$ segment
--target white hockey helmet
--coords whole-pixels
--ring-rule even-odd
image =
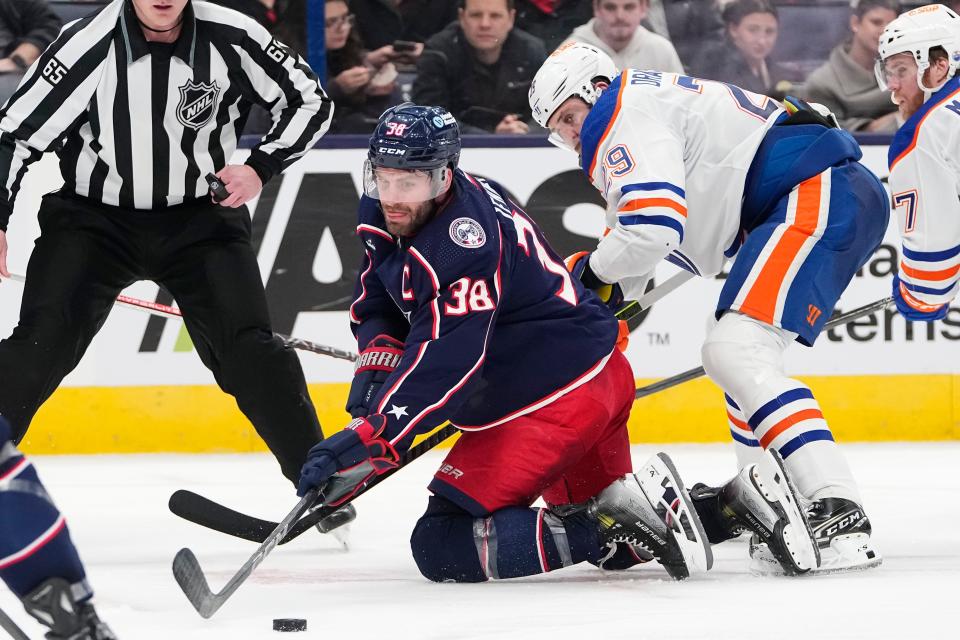
[[[591,106],[595,104],[601,92],[594,85],[594,80],[601,79],[611,82],[618,74],[615,64],[607,54],[588,44],[577,42],[572,42],[561,46],[548,57],[535,76],[529,91],[529,101],[533,117],[544,129],[552,115],[561,104],[572,96],[578,96]]]
[[[948,7],[940,4],[933,4],[919,7],[904,13],[888,24],[880,36],[879,47],[879,57],[875,66],[875,73],[878,84],[882,90],[888,90],[888,86],[884,61],[892,56],[902,53],[912,53],[918,67],[917,82],[922,91],[928,94],[936,91],[940,87],[926,87],[923,83],[923,74],[930,65],[929,55],[930,49],[939,46],[945,49],[949,61],[948,79],[954,75],[960,65],[960,16]]]

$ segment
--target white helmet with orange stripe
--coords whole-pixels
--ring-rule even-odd
[[[593,83],[602,80],[609,84],[618,74],[617,68],[611,58],[605,53],[593,46],[578,42],[571,42],[556,49],[547,59],[536,74],[530,88],[528,97],[534,119],[545,129],[550,118],[559,106],[570,97],[578,96],[591,106],[595,104],[601,92]]]
[[[960,16],[948,7],[940,4],[933,4],[920,7],[904,13],[888,24],[880,36],[879,47],[879,57],[875,66],[875,72],[878,84],[882,90],[888,90],[887,73],[884,61],[897,54],[910,53],[918,64],[917,81],[919,87],[928,95],[941,87],[925,87],[923,79],[924,73],[930,65],[930,50],[941,46],[946,52],[949,65],[947,78],[952,77],[960,66]]]

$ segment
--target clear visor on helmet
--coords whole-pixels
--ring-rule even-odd
[[[884,59],[876,59],[874,69],[877,82],[881,90],[886,91],[890,91],[890,82],[894,80],[901,84],[905,82],[915,82],[918,68],[914,60],[910,54],[905,56],[897,54]]]
[[[445,192],[447,185],[445,177],[447,169],[443,167],[434,169],[399,169],[374,166],[368,159],[364,165],[364,192],[368,197],[383,201],[398,203],[409,203],[424,202],[437,197]]]

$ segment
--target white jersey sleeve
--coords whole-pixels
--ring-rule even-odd
[[[684,146],[680,133],[666,124],[667,120],[649,111],[659,104],[652,102],[642,105],[622,105],[620,111],[610,122],[610,128],[598,146],[590,172],[595,178],[595,184],[602,184],[608,206],[607,225],[610,230],[591,257],[590,267],[598,277],[607,282],[619,282],[630,276],[651,273],[656,265],[682,243],[687,216],[685,188]]]
[[[902,257],[900,265],[901,293],[908,304],[921,311],[931,311],[955,299],[960,285],[960,171],[955,152],[960,144],[960,113],[937,105],[917,125],[912,136],[899,134],[892,144],[890,183],[893,205],[898,215],[898,227],[902,240]]]

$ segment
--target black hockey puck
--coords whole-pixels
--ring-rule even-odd
[[[294,619],[282,618],[273,620],[273,630],[283,632],[292,632],[307,631],[307,619]]]

